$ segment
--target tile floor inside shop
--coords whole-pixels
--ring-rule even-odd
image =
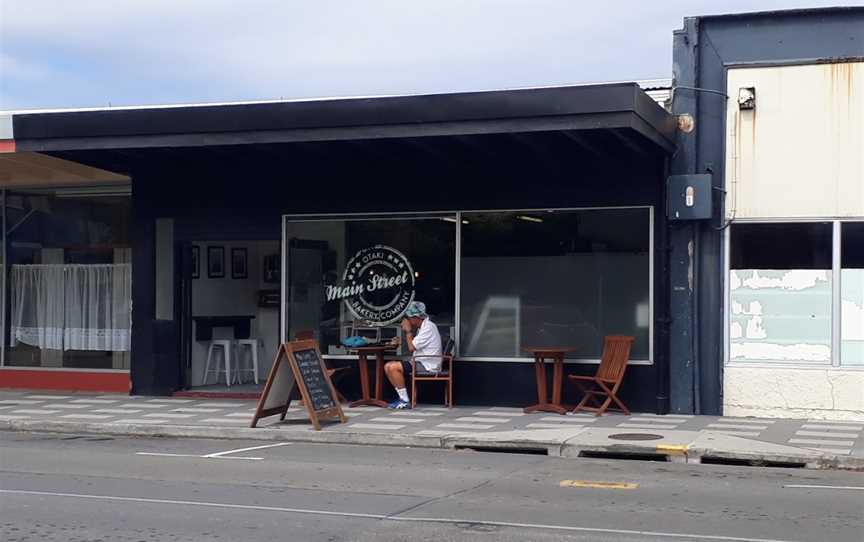
[[[524,414],[520,408],[490,407],[457,407],[450,409],[438,406],[418,405],[417,409],[395,411],[371,407],[350,408],[342,405],[349,420],[347,424],[323,423],[323,430],[382,433],[403,433],[432,436],[520,430],[594,427],[619,428],[624,432],[631,430],[662,430],[709,431],[844,455],[864,455],[864,421],[835,421],[721,417],[709,416],[634,414],[630,416],[608,414],[599,418],[589,414],[569,414],[565,416],[549,413]],[[255,411],[256,401],[185,398],[163,398],[117,395],[56,394],[9,391],[0,391],[0,420],[50,419],[55,421],[127,424],[201,425],[247,427]],[[305,409],[298,404],[291,407],[285,422],[281,423],[276,416],[261,420],[258,426],[272,430],[311,431]]]

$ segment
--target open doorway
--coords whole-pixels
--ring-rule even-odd
[[[193,241],[188,246],[190,260],[186,268],[189,295],[185,302],[184,353],[186,360],[185,387],[192,392],[223,394],[258,394],[263,387],[279,342],[280,316],[280,243],[276,240],[212,240]],[[226,365],[230,365],[230,373],[226,373]],[[257,356],[257,371],[253,361]],[[225,363],[226,354],[231,363]]]

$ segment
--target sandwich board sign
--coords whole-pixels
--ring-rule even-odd
[[[321,430],[319,419],[336,418],[343,423],[347,421],[339,403],[335,389],[328,375],[316,341],[312,340],[303,340],[280,345],[277,354],[255,412],[251,425],[254,429],[260,419],[278,414],[284,421],[295,388],[299,390],[310,419],[316,430]]]

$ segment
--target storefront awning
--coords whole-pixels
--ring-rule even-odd
[[[13,114],[11,123],[15,147],[18,151],[57,152],[91,150],[194,147],[393,138],[407,138],[560,131],[570,133],[605,131],[630,148],[669,153],[674,150],[675,120],[635,83],[609,84],[426,95],[218,104],[140,107],[24,113]]]
[[[130,177],[75,162],[35,152],[15,152],[11,153],[0,153],[0,188],[12,189],[75,188],[83,188],[115,191],[122,190],[130,184]]]

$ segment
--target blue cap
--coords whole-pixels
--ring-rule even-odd
[[[417,301],[412,301],[409,305],[405,312],[405,317],[421,317],[426,316],[426,307],[424,303]]]

